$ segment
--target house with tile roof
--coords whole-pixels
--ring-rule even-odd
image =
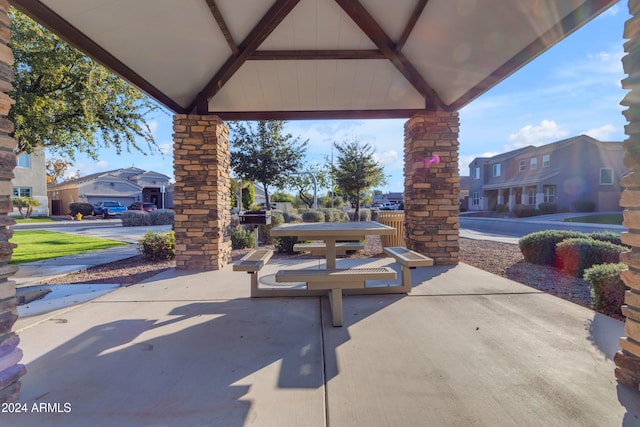
[[[99,201],[108,200],[119,201],[122,205],[127,206],[135,202],[155,203],[158,208],[169,207],[173,205],[172,201],[169,177],[160,173],[132,167],[97,173],[48,186],[47,192],[50,202],[51,215],[69,215],[69,204],[73,202],[84,202],[92,204]]]
[[[619,142],[602,142],[585,134],[537,147],[529,146],[491,157],[477,157],[470,163],[469,210],[495,210],[498,205],[505,205],[511,210],[517,205],[532,205],[538,207],[542,203],[552,203],[557,205],[559,211],[573,211],[576,202],[593,202],[596,211],[620,211],[619,202],[622,189],[618,182],[627,171],[623,161],[623,144]]]

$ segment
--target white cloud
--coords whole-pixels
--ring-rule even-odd
[[[380,153],[374,153],[374,160],[378,162],[383,165],[386,165],[395,163],[398,159],[398,153],[397,151],[392,149],[379,154]]]
[[[525,126],[515,133],[509,135],[508,139],[511,143],[511,147],[506,147],[504,148],[514,149],[523,147],[528,145],[532,145],[536,146],[565,137],[569,132],[552,120],[542,120],[539,125],[529,125]]]
[[[152,120],[147,122],[147,126],[149,127],[151,134],[155,136],[158,128],[159,124],[157,120]]]
[[[597,128],[592,128],[585,132],[581,132],[584,134],[592,137],[601,141],[609,141],[610,135],[617,131],[615,126],[611,124],[607,124]]]
[[[173,144],[169,143],[163,143],[158,145],[158,152],[164,155],[172,155],[173,151]]]

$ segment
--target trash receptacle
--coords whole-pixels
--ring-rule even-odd
[[[378,222],[388,226],[394,227],[396,230],[396,235],[381,235],[382,247],[398,247],[396,246],[405,247],[404,224],[405,215],[403,211],[380,211],[377,213],[378,217]]]

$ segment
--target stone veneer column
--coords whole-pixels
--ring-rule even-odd
[[[621,195],[620,205],[625,208],[623,225],[630,230],[621,234],[622,241],[632,247],[631,252],[623,253],[620,259],[630,267],[621,273],[621,277],[627,287],[622,313],[626,316],[624,332],[626,336],[620,339],[621,350],[616,353],[614,360],[616,365],[615,376],[620,383],[630,385],[637,389],[640,385],[640,69],[638,65],[640,57],[640,0],[629,0],[628,4],[632,18],[625,23],[624,37],[630,40],[624,44],[626,56],[622,59],[624,70],[629,77],[622,81],[623,88],[631,90],[620,103],[628,108],[623,113],[629,123],[625,128],[625,132],[628,136],[624,143],[625,153],[624,162],[631,172],[622,178],[621,185],[625,188]]]
[[[24,366],[18,363],[22,358],[22,352],[18,346],[20,338],[11,330],[17,318],[17,300],[15,290],[15,283],[7,278],[17,271],[17,267],[7,264],[11,257],[14,245],[7,241],[13,233],[7,228],[16,222],[6,214],[13,210],[12,203],[12,186],[11,182],[16,161],[14,150],[17,144],[15,140],[9,136],[13,131],[13,123],[5,118],[14,102],[6,93],[12,90],[13,73],[11,66],[13,62],[13,56],[11,51],[7,46],[11,33],[9,29],[10,21],[8,14],[9,5],[7,0],[0,0],[0,403],[11,402],[18,399],[20,391],[20,383],[19,378],[27,372]]]
[[[176,259],[177,269],[214,270],[222,269],[229,261],[231,253],[230,227],[230,156],[228,134],[228,127],[219,117],[211,115],[174,115],[174,171],[176,182],[174,188]]]
[[[408,247],[433,258],[435,264],[457,264],[459,260],[459,217],[458,139],[459,125],[458,113],[438,111],[417,114],[405,123],[405,195],[405,236]]]

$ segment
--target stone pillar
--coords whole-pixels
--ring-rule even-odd
[[[9,29],[10,21],[8,14],[9,5],[7,0],[0,0],[0,403],[12,402],[18,399],[20,391],[20,383],[19,378],[27,372],[24,366],[18,363],[22,358],[22,352],[18,346],[20,338],[11,330],[17,318],[17,300],[15,290],[15,283],[7,278],[17,271],[17,267],[7,264],[11,257],[14,245],[7,241],[13,233],[7,228],[16,222],[6,214],[13,211],[12,200],[12,186],[11,182],[16,161],[14,150],[17,144],[15,140],[9,136],[13,131],[13,123],[5,118],[14,102],[6,93],[12,90],[13,72],[11,66],[13,62],[13,56],[11,51],[7,46],[11,34]]]
[[[231,214],[230,179],[230,156],[228,134],[228,127],[219,117],[211,115],[183,115],[179,114],[174,116],[174,172],[176,181],[174,189],[175,226],[176,248],[176,263],[178,269],[209,270],[217,270],[222,268],[229,262],[231,254],[230,225]]]
[[[625,132],[628,136],[623,145],[625,150],[624,162],[631,172],[622,178],[621,185],[625,188],[621,196],[620,205],[625,208],[623,225],[630,231],[621,233],[622,242],[632,247],[630,252],[621,255],[621,259],[629,268],[621,273],[621,277],[627,287],[622,313],[626,316],[624,332],[626,336],[620,339],[621,350],[616,353],[614,360],[616,365],[615,376],[620,383],[630,385],[637,389],[640,385],[640,79],[640,69],[637,65],[640,57],[640,28],[637,24],[640,13],[640,0],[629,0],[628,5],[632,17],[625,26],[624,35],[629,41],[624,44],[626,55],[622,59],[624,70],[629,77],[622,81],[623,88],[631,90],[620,103],[628,108],[623,112],[629,123],[625,128]]]
[[[409,248],[422,253],[434,259],[434,264],[457,264],[459,260],[459,223],[458,219],[459,209],[458,143],[459,121],[457,112],[436,111],[416,114],[404,126],[405,144],[404,148],[405,154],[405,239]]]

